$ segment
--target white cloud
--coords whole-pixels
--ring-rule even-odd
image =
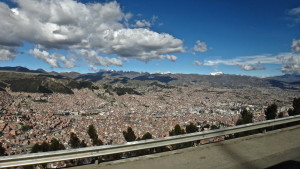
[[[278,56],[277,57],[282,63],[283,65],[280,70],[284,73],[287,74],[295,74],[300,75],[300,54],[285,53]]]
[[[59,54],[53,53],[55,54],[50,54],[49,52],[35,48],[35,49],[29,51],[30,54],[41,60],[42,60],[47,63],[51,66],[57,68],[71,68],[75,66],[76,62],[75,58],[70,58],[68,61],[67,57]],[[63,63],[63,67],[62,65]]]
[[[174,57],[169,57],[170,54],[183,52],[183,41],[165,33],[159,33],[146,29],[131,29],[126,27],[126,23],[132,17],[132,13],[124,13],[119,4],[115,1],[104,3],[92,3],[84,4],[78,1],[72,0],[15,0],[17,8],[11,9],[5,4],[0,2],[0,16],[1,20],[0,25],[0,45],[7,47],[17,47],[21,46],[23,41],[31,43],[41,49],[47,51],[48,49],[81,50],[81,49],[95,51],[105,54],[114,54],[125,58],[129,57],[144,61],[149,61],[155,59],[161,59],[165,58],[175,61]],[[152,23],[142,19],[137,22],[137,26],[150,27]],[[57,66],[53,58],[47,59],[43,57],[44,60],[52,66]],[[64,64],[69,68],[73,64]],[[63,63],[63,58],[59,60]],[[42,59],[40,56],[36,58]]]
[[[296,40],[293,40],[292,43],[291,47],[294,52],[300,52],[300,39]]]
[[[137,28],[139,29],[122,29],[115,31],[109,30],[105,31],[104,35],[104,39],[106,39],[109,46],[102,48],[98,49],[107,54],[117,54],[118,56],[135,58],[135,59],[143,61],[158,60],[165,58],[171,59],[172,61],[174,57],[170,58],[168,55],[171,53],[178,53],[184,51],[181,40],[177,39],[172,36],[168,34],[162,33],[160,34],[147,29]]]
[[[297,8],[294,8],[288,11],[288,14],[291,15],[300,15],[300,7],[295,7]]]
[[[171,61],[175,62],[177,59],[177,57],[173,55],[164,55],[165,57],[166,58],[170,60]]]
[[[197,60],[195,62],[194,60],[194,65],[198,66],[202,66],[203,64],[203,63]]]
[[[143,19],[144,20],[137,20],[135,24],[134,23],[133,27],[151,27],[151,23],[150,22]]]
[[[289,10],[287,14],[290,16],[292,17],[290,18],[293,22],[294,23],[290,26],[294,26],[300,23],[300,7],[295,7],[297,8],[294,8],[290,10]]]
[[[223,60],[209,60],[202,63],[202,65],[207,66],[213,66],[221,64],[225,65],[234,66],[238,66],[242,70],[248,71],[253,70],[265,70],[265,67],[260,64],[281,64],[282,66],[280,69],[283,73],[288,74],[300,74],[300,54],[294,53],[280,53],[282,54],[274,55],[275,56],[269,55],[265,55],[247,56],[239,57],[231,59]]]
[[[99,55],[96,51],[92,50],[86,50],[82,49],[80,50],[76,50],[75,53],[80,56],[84,58],[90,65],[90,67],[95,65],[100,66],[102,66],[107,67],[111,65],[122,66],[122,61],[120,59],[114,58],[105,57],[99,56]]]
[[[275,57],[277,56],[267,55],[258,55],[254,56],[244,56],[231,59],[221,60],[209,60],[204,62],[203,65],[208,66],[212,66],[221,64],[228,65],[239,65],[237,66],[244,65],[253,65],[258,63],[265,64],[280,64],[280,61]]]
[[[98,71],[99,69],[93,65],[89,65],[90,69],[90,70],[94,71]]]
[[[240,69],[243,70],[247,71],[260,70],[265,70],[266,68],[259,63],[261,62],[259,62],[255,64],[246,64],[240,65]]]
[[[16,57],[17,51],[15,48],[10,47],[0,46],[0,61],[8,61],[14,59]]]
[[[207,46],[205,42],[200,42],[202,41],[198,40],[196,41],[196,45],[194,45],[194,50],[200,52],[206,52],[208,50]]]
[[[47,63],[53,67],[60,67],[58,63],[58,59],[59,57],[55,54],[50,54],[46,51],[42,51],[38,49],[35,48],[35,49],[29,51],[29,53],[36,57],[37,58],[41,60],[42,60]]]
[[[66,56],[60,56],[59,59],[64,65],[64,68],[70,68],[75,67],[76,63],[76,59],[73,57],[69,59],[71,60],[68,60]]]
[[[221,72],[213,72],[209,74],[215,76],[219,75],[223,75],[225,73]]]

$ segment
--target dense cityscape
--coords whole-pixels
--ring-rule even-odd
[[[70,149],[70,132],[74,133],[89,146],[93,146],[92,141],[87,132],[88,126],[93,125],[97,131],[99,138],[105,144],[118,144],[126,142],[122,134],[129,126],[133,129],[138,137],[142,137],[147,131],[155,138],[168,136],[173,127],[177,124],[183,127],[191,123],[195,124],[204,130],[210,130],[211,126],[222,127],[234,126],[240,117],[240,113],[244,107],[252,113],[254,122],[266,120],[264,112],[267,106],[275,102],[278,106],[278,113],[283,112],[284,116],[288,116],[287,110],[292,107],[292,99],[300,96],[298,92],[288,91],[274,88],[266,89],[255,89],[255,92],[251,92],[252,89],[231,89],[176,87],[171,89],[161,88],[156,91],[145,92],[143,95],[125,94],[120,96],[115,93],[106,97],[108,94],[103,88],[98,90],[82,89],[73,89],[74,94],[65,94],[57,93],[49,94],[41,93],[9,92],[1,92],[0,108],[1,112],[0,130],[2,134],[2,145],[6,150],[7,155],[30,153],[33,145],[45,142],[51,143],[52,138],[56,138],[64,145],[66,149]]]

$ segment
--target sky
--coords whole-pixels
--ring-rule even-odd
[[[47,71],[67,72],[72,71],[83,73],[96,72],[100,70],[116,70],[146,72],[153,73],[157,72],[209,74],[219,72],[229,74],[246,75],[264,77],[291,74],[300,75],[300,0],[247,0],[243,1],[233,0],[174,0],[170,1],[152,0],[119,0],[115,1],[105,0],[100,1],[76,0],[0,0],[0,66],[22,66],[32,69],[42,68]]]

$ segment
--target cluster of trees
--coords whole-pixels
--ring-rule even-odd
[[[274,104],[269,105],[264,112],[266,120],[271,120],[277,118],[282,118],[283,116],[283,112],[278,113],[278,107],[275,102]],[[247,109],[243,109],[241,112],[241,116],[236,123],[236,125],[240,125],[244,124],[253,123],[253,114],[249,111]],[[293,103],[293,108],[290,108],[288,111],[289,116],[300,115],[300,98],[294,98]]]
[[[65,146],[61,143],[55,138],[52,138],[51,143],[49,143],[45,142],[45,141],[41,144],[36,143],[32,148],[31,153],[44,152],[50,151],[65,150]]]
[[[33,129],[33,126],[27,125],[28,124],[22,125],[21,123],[22,126],[20,130],[24,132],[29,131],[27,130]]]
[[[141,138],[136,136],[134,132],[130,126],[129,128],[128,126],[127,131],[123,131],[123,135],[126,141],[128,142],[144,140],[151,139],[153,138],[152,134],[151,134],[148,132],[145,133]],[[171,150],[167,147],[163,146],[162,147],[152,148],[153,149],[140,150],[128,153],[127,152],[127,156],[133,156],[149,154],[156,152],[170,151],[168,150]]]
[[[151,134],[148,132],[145,133],[141,138],[136,136],[134,132],[130,126],[129,128],[128,126],[127,131],[123,131],[123,135],[126,141],[129,142],[143,140],[151,139],[153,138],[152,134]]]
[[[283,112],[278,113],[278,106],[274,103],[273,103],[266,108],[264,112],[266,120],[270,120],[278,118],[282,118],[284,116]],[[249,111],[247,109],[243,109],[241,112],[241,117],[237,120],[236,125],[240,125],[244,124],[253,123],[253,114]],[[294,98],[293,102],[293,106],[292,110],[291,107],[288,111],[289,116],[299,115],[300,113],[300,98]],[[243,136],[253,134],[260,132],[260,130],[255,130],[257,131],[250,131],[236,134],[235,136]],[[267,128],[267,130],[272,130],[276,128],[276,127],[270,127],[272,128]],[[287,125],[279,125],[281,126],[277,126],[277,129],[278,128],[286,126]]]
[[[191,133],[198,132],[199,130],[199,128],[195,125],[193,123],[189,123],[191,124],[187,125],[185,129],[181,129],[180,125],[179,124],[175,125],[174,130],[173,128],[170,132],[169,130],[169,136],[181,135],[182,134]]]
[[[57,140],[58,139],[53,138],[50,143],[45,142],[45,141],[41,144],[36,143],[32,148],[31,153],[44,152],[50,151],[63,150],[65,149],[64,145]],[[72,132],[71,131],[69,144],[70,144],[72,148],[76,148],[87,147],[87,145],[84,140],[80,140],[75,133]],[[91,124],[88,128],[87,132],[91,139],[94,146],[104,145],[103,144],[103,143],[98,137],[97,132],[94,126],[92,125]]]
[[[267,120],[274,119],[277,117],[278,118],[282,118],[283,116],[283,112],[279,112],[281,113],[277,114],[277,106],[274,102],[273,104],[269,105],[266,110],[265,112],[266,118]],[[300,98],[295,98],[294,97],[292,105],[293,107],[294,108],[290,108],[288,111],[289,116],[300,115]]]

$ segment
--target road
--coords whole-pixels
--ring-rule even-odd
[[[266,168],[270,169],[285,168],[300,168],[300,126],[296,126],[265,133],[258,134],[241,138],[205,145],[168,152],[121,160],[71,168],[74,169],[88,169],[92,168],[107,169],[188,169],[244,169]]]

